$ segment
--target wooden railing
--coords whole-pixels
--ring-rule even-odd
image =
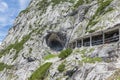
[[[111,29],[112,34],[109,35],[110,32],[102,32],[104,33],[102,34],[98,34],[98,35],[102,35],[102,37],[99,38],[98,36],[96,36],[96,38],[97,40],[94,39],[95,36],[93,35],[94,36],[90,36],[86,38],[84,38],[84,37],[80,39],[79,38],[74,41],[68,44],[71,44],[67,46],[70,48],[72,48],[79,47],[77,48],[84,46],[86,47],[91,46],[99,45],[109,43],[120,41],[120,27],[116,28],[118,29],[113,29],[113,33]],[[88,38],[90,38],[90,40],[86,41],[83,40]],[[79,43],[78,40],[81,40]],[[106,36],[110,36],[111,37],[108,37]],[[107,33],[107,35],[105,34]],[[115,33],[116,35],[114,35]],[[97,39],[98,37],[99,39]],[[116,33],[117,33],[118,34],[116,34]],[[92,40],[92,38],[93,38],[93,39]],[[120,49],[120,48],[119,47],[119,49]]]
[[[103,44],[103,40],[95,40],[97,41],[92,41],[92,46],[97,45]]]
[[[105,39],[105,43],[109,43],[112,42],[120,40],[119,39],[119,35],[118,35],[108,38]]]

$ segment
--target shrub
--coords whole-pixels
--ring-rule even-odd
[[[44,64],[37,69],[31,76],[28,80],[44,80],[46,74],[52,64],[52,63],[47,62],[47,63]]]
[[[0,71],[4,70],[4,68],[9,69],[10,69],[14,66],[11,65],[9,65],[2,63],[0,63]]]
[[[63,72],[65,69],[65,64],[61,63],[63,64],[61,64],[58,66],[58,70],[59,72]]]
[[[61,52],[58,57],[62,59],[64,59],[69,56],[72,52],[72,49],[68,48],[68,49],[61,51]]]

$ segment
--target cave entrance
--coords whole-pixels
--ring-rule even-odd
[[[60,51],[64,49],[66,41],[66,35],[62,33],[58,32],[53,32],[49,33],[46,37],[46,43],[48,46],[49,47],[51,48],[49,49],[56,51]]]
[[[49,47],[54,50],[59,51],[63,49],[63,45],[61,44],[62,43],[56,40],[51,40],[49,43]]]
[[[105,33],[105,43],[108,43],[115,42],[119,41],[119,29],[112,31],[110,31]]]

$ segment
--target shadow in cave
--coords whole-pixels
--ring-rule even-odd
[[[66,41],[66,35],[62,33],[58,32],[53,32],[49,33],[46,37],[46,43],[48,46],[49,47],[51,48],[49,49],[56,51],[60,51],[64,49]]]
[[[63,46],[59,41],[55,40],[51,40],[49,44],[49,45],[52,50],[59,51],[63,49],[64,47]]]

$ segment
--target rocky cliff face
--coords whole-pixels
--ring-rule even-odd
[[[66,47],[69,42],[79,37],[84,36],[93,32],[98,31],[105,30],[114,26],[115,25],[120,23],[120,1],[118,0],[32,0],[28,7],[19,14],[14,23],[14,26],[9,30],[8,34],[2,43],[0,50],[1,50],[0,55],[0,67],[1,65],[0,72],[0,80],[111,80],[115,79],[116,80],[120,79],[119,75],[120,61],[119,54],[120,54],[117,50],[116,52],[118,42],[114,43],[90,47],[85,47],[77,48],[73,50],[70,49],[66,50]],[[71,55],[68,56],[63,55],[61,59],[60,54],[64,53],[63,54],[67,53]]]

